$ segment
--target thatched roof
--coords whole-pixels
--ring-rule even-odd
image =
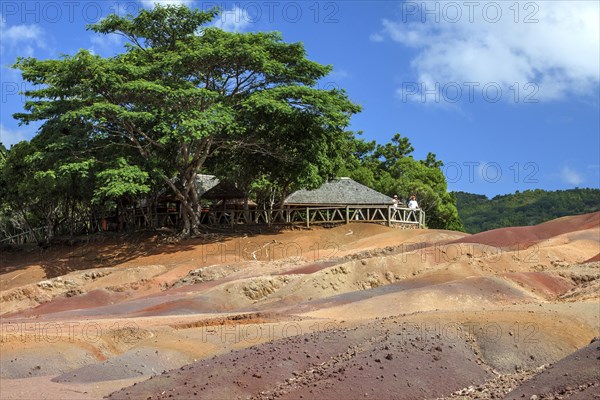
[[[393,199],[353,180],[346,177],[327,182],[319,188],[314,190],[298,190],[286,198],[284,202],[285,205],[306,205],[310,206],[321,205],[392,205]]]
[[[241,199],[245,198],[245,193],[236,187],[233,183],[227,182],[221,182],[216,185],[204,193],[201,198],[212,200],[235,199]]]
[[[246,201],[242,198],[234,198],[232,199],[226,199],[225,201],[225,205],[228,206],[244,206]],[[251,207],[255,207],[257,206],[256,202],[250,199],[248,199],[248,205]],[[222,206],[223,204],[223,200],[219,200],[216,205],[218,206]]]
[[[198,196],[202,197],[204,193],[211,189],[220,183],[219,179],[213,175],[203,174],[196,174],[196,188]]]

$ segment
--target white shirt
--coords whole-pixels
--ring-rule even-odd
[[[408,204],[408,207],[413,210],[415,210],[419,208],[418,204],[416,200],[410,200]]]

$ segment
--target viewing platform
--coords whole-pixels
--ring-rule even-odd
[[[201,216],[200,223],[204,225],[293,225],[310,227],[314,225],[322,225],[360,223],[375,223],[407,229],[425,229],[425,213],[422,209],[413,210],[406,208],[396,208],[392,206],[370,205],[356,206],[298,207],[274,209],[258,209],[242,210],[238,209],[220,210],[203,210]]]

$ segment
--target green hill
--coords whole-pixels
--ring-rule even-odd
[[[454,192],[457,202],[458,213],[463,222],[466,232],[475,233],[487,230],[511,226],[522,226],[533,225],[564,216],[588,213],[600,210],[600,189],[577,189],[558,191],[547,191],[537,189],[505,195],[499,195],[489,200],[485,195],[474,194],[463,192]]]

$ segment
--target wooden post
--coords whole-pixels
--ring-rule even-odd
[[[390,206],[388,206],[388,211],[387,209],[388,213],[387,214],[388,226],[392,226],[391,216],[392,212],[392,207]]]
[[[346,224],[349,224],[349,207],[347,204],[346,209],[346,217],[345,215]]]
[[[306,209],[306,223],[308,229],[310,226],[310,210],[308,206]]]

